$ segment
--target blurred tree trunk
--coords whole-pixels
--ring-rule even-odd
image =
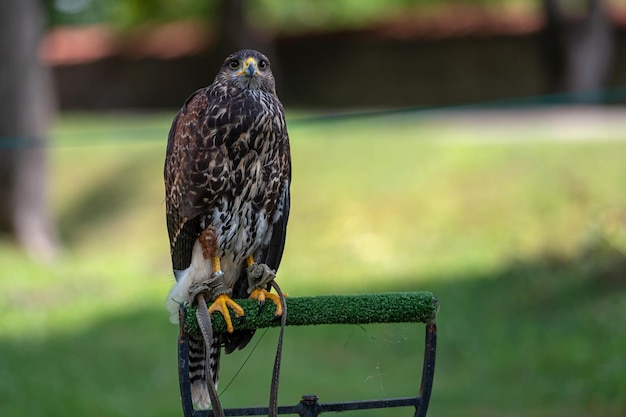
[[[46,195],[47,182],[46,137],[53,110],[53,94],[50,75],[46,69],[40,65],[37,52],[44,27],[44,6],[41,0],[0,0],[0,101],[2,108],[0,116],[0,232],[12,235],[36,259],[49,260],[57,253],[58,245],[55,230],[50,219]]]
[[[272,71],[277,81],[278,88],[280,86],[281,74],[281,69],[275,53],[275,45],[273,37],[265,32],[248,24],[246,17],[246,0],[221,0],[219,4],[219,11],[217,24],[219,25],[218,45],[215,51],[218,60],[222,60],[235,51],[242,49],[254,49],[263,53],[269,58],[272,63]]]
[[[246,5],[246,0],[221,0],[219,6],[219,40],[216,52],[218,55],[219,59],[223,59],[230,54],[241,49],[256,49],[268,56],[272,61],[273,55],[273,41],[267,34],[248,24],[245,11]]]
[[[601,90],[606,87],[611,72],[614,56],[615,35],[613,26],[608,16],[602,0],[584,0],[582,9],[579,1],[577,8],[576,3],[568,0],[542,0],[547,22],[543,44],[548,68],[550,88],[553,91],[560,91],[575,93],[574,100],[584,102],[601,102],[603,95]]]
[[[234,51],[245,48],[248,42],[249,32],[245,23],[244,6],[244,0],[221,0],[219,6],[218,22],[219,26],[219,41],[217,51],[218,57],[224,58]]]

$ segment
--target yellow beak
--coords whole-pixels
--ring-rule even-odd
[[[245,75],[251,78],[257,73],[257,63],[255,59],[251,57],[247,58],[243,66],[243,70],[241,74],[241,75]]]

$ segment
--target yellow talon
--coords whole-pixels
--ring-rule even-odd
[[[275,316],[280,316],[283,314],[283,310],[281,302],[279,296],[269,292],[263,289],[259,289],[257,288],[252,291],[249,298],[252,299],[257,299],[261,307],[265,303],[265,299],[268,298],[273,301],[276,306]]]
[[[231,319],[230,314],[228,310],[228,306],[230,306],[237,317],[242,317],[244,314],[244,310],[227,295],[223,294],[217,297],[208,309],[209,315],[218,310],[223,316],[226,323],[228,333],[232,333],[234,330]]]

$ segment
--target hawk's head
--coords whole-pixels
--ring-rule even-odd
[[[267,57],[258,51],[245,49],[235,52],[226,58],[216,78],[220,83],[225,85],[236,86],[242,89],[259,90],[275,94],[275,83],[273,75],[270,68],[270,63]]]

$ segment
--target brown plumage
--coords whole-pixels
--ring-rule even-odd
[[[194,304],[189,287],[216,279],[214,257],[219,258],[225,286],[232,292],[232,298],[246,298],[250,292],[246,261],[249,257],[275,271],[278,267],[282,256],[290,204],[289,188],[291,176],[290,150],[283,109],[275,91],[274,80],[267,57],[257,51],[243,50],[228,56],[211,85],[193,93],[175,117],[169,134],[165,164],[166,213],[173,269],[177,281],[168,298],[168,306],[176,322],[179,303]],[[192,382],[192,394],[197,405],[205,408],[209,404],[205,381],[211,374],[216,384],[220,347],[224,346],[227,353],[245,346],[252,336],[252,332],[235,332],[218,336],[214,346],[207,348],[201,339],[192,341],[190,355],[190,375]],[[211,241],[210,246],[198,240],[201,233]],[[207,251],[213,251],[210,258]]]

